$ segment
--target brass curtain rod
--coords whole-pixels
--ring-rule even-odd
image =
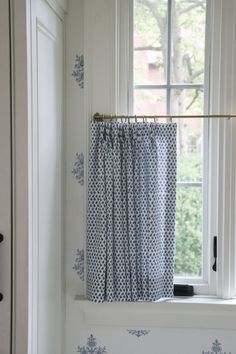
[[[236,118],[236,114],[227,114],[229,115],[221,114],[223,115],[217,114],[195,115],[111,115],[95,113],[93,116],[94,121],[95,120],[103,120],[122,119],[152,119],[167,118],[171,120],[171,119],[176,118],[188,119],[189,118],[220,118],[227,119]]]

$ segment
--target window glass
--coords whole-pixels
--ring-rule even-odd
[[[171,89],[170,97],[170,113],[173,115],[192,115],[203,114],[204,107],[204,103],[203,88],[195,88],[193,89],[190,88],[186,89]]]
[[[171,33],[171,82],[176,83],[203,83],[204,75],[204,62],[205,40],[205,1],[188,1],[177,0],[172,1],[171,18]]]
[[[204,113],[204,89],[205,23],[206,1],[202,0],[189,1],[185,0],[134,0],[134,27],[133,70],[134,82],[133,91],[133,113],[139,115],[195,115]],[[178,127],[177,140],[177,197],[176,220],[176,245],[175,276],[199,278],[203,276],[203,259],[204,255],[203,242],[204,235],[203,214],[204,207],[203,200],[206,176],[204,174],[204,148],[205,144],[203,131],[205,122],[200,119],[176,119]]]
[[[178,125],[177,134],[177,192],[176,215],[176,245],[175,272],[176,276],[187,277],[202,277],[202,266],[203,222],[203,123],[202,119],[187,119],[175,119]]]
[[[155,89],[139,89],[134,91],[134,110],[135,114],[140,115],[138,114],[143,115],[143,114],[148,115],[166,115],[166,90],[160,89],[159,90]]]
[[[161,84],[166,83],[166,64],[165,51],[162,50],[166,46],[167,38],[167,0],[149,1],[139,0],[135,2],[134,15],[134,84]]]

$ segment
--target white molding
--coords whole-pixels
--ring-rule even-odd
[[[224,120],[215,119],[211,123],[215,133],[214,144],[212,147],[212,153],[216,156],[218,161],[215,165],[215,184],[213,193],[215,200],[214,207],[217,218],[217,224],[214,232],[218,237],[218,250],[217,295],[226,298],[230,298],[235,295],[235,278],[236,274],[235,269],[235,194],[235,123]],[[222,1],[224,0],[214,0],[212,3],[212,28],[211,51],[211,64],[210,103],[209,105],[210,113],[228,114],[236,112],[236,74],[235,65],[236,59],[235,36],[234,29],[236,26],[236,4],[234,0]]]
[[[67,11],[67,0],[66,1],[65,0],[63,5],[62,2],[61,2],[57,0],[45,0],[48,4],[53,10],[57,15],[57,16],[63,20],[64,20],[64,17]]]
[[[27,50],[28,46],[28,28],[29,2],[25,0],[10,0],[11,15],[12,69],[12,108],[13,116],[12,120],[13,138],[13,201],[13,300],[12,353],[17,354],[27,354],[28,327],[28,211],[28,135],[28,120],[29,116],[28,95],[28,54]]]
[[[10,26],[9,1],[0,1],[0,64],[0,88],[1,92],[0,99],[1,114],[0,123],[0,159],[1,163],[0,172],[0,226],[4,239],[0,246],[0,291],[3,295],[3,301],[0,302],[0,353],[10,354],[11,320],[11,305],[12,301],[11,290],[12,279],[11,275],[12,257],[12,236],[13,232],[12,225],[12,200],[11,155],[11,107],[11,64],[10,51],[11,41],[9,28]]]
[[[39,31],[46,36],[51,40],[55,42],[56,40],[56,38],[53,32],[52,32],[45,26],[43,22],[41,22],[37,17],[36,21],[37,25],[37,30]]]
[[[186,300],[182,299],[167,300],[162,302],[135,302],[93,303],[79,297],[75,297],[75,304],[79,307],[83,314],[83,319],[85,324],[91,326],[104,326],[108,327],[112,326],[133,327],[141,327],[178,328],[236,330],[236,299],[231,301],[225,301],[215,298],[203,298],[198,296]]]
[[[129,109],[133,100],[133,69],[133,26],[133,0],[117,0],[117,12],[116,16],[117,26],[117,32],[116,36],[117,44],[117,86],[116,88],[117,92],[117,114],[132,114]]]
[[[39,34],[53,42],[52,45],[60,53],[58,57],[58,65],[63,65],[62,61],[64,58],[64,23],[58,15],[46,1],[42,0],[31,0],[31,6],[29,10],[29,41],[28,54],[29,58],[28,77],[29,92],[28,94],[31,113],[29,115],[28,146],[29,152],[29,216],[29,251],[28,255],[29,261],[29,321],[28,344],[28,354],[32,353],[36,354],[42,347],[40,340],[39,331],[42,335],[42,322],[39,324],[40,312],[39,301],[42,305],[43,298],[39,298],[39,280],[40,282],[39,273],[40,269],[39,265],[39,243],[40,239],[39,228],[39,214],[40,210],[39,206],[39,143],[43,136],[39,136],[39,110],[38,101],[39,97],[38,58],[40,54],[38,51]],[[65,337],[65,310],[64,287],[65,285],[63,265],[64,261],[61,236],[63,235],[62,222],[62,190],[60,181],[63,175],[63,170],[59,157],[57,163],[57,168],[60,172],[56,181],[58,203],[57,204],[57,213],[55,216],[55,224],[57,228],[57,241],[54,245],[54,253],[55,257],[58,261],[58,265],[55,269],[55,281],[58,291],[57,295],[54,300],[58,306],[58,310],[55,319],[56,334],[53,341],[58,349],[53,348],[59,353],[64,352]],[[62,122],[58,120],[64,110],[63,100],[59,98],[58,105],[62,105],[58,110],[59,114],[56,126],[57,134],[57,141],[56,146],[57,152],[57,156],[62,156],[61,147],[62,143],[61,138],[61,126]],[[61,85],[60,76],[57,85]]]

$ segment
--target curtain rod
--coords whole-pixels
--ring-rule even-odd
[[[149,119],[153,119],[166,118],[170,120],[174,118],[180,118],[184,119],[193,118],[220,118],[227,119],[236,118],[236,114],[227,114],[229,115],[221,114],[223,115],[218,114],[194,115],[112,115],[95,113],[93,116],[94,121],[95,120],[102,120],[123,119],[142,119],[144,120]]]

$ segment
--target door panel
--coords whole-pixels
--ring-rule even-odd
[[[45,1],[37,0],[34,4],[33,22],[35,26],[32,31],[33,39],[33,117],[33,175],[33,217],[32,262],[33,285],[32,299],[33,309],[32,332],[33,336],[31,353],[38,354],[64,353],[62,346],[63,342],[62,335],[62,274],[62,213],[61,209],[62,187],[62,131],[63,109],[63,59],[64,55],[63,48],[63,22]]]
[[[4,235],[4,239],[0,244],[0,291],[3,295],[3,299],[0,303],[0,354],[10,354],[11,326],[11,132],[10,87],[10,59],[9,22],[9,5],[8,0],[1,0],[0,3],[0,85],[0,168],[0,233]]]

